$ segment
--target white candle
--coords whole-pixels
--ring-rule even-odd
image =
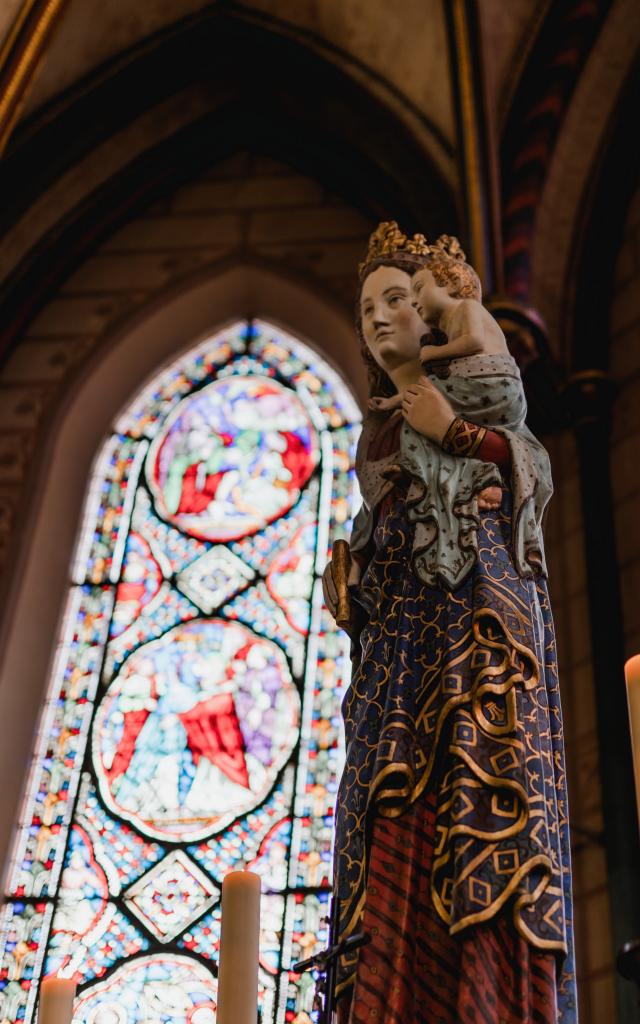
[[[76,990],[76,983],[73,979],[53,977],[47,977],[40,983],[39,999],[38,1024],[71,1024],[73,1013],[73,1007]]]
[[[260,878],[255,872],[237,871],[227,875],[223,882],[222,900],[221,940],[218,985],[217,1024],[256,1024],[258,1005],[258,967],[260,920]]]
[[[625,671],[630,721],[637,804],[638,808],[638,818],[640,822],[640,655],[636,655],[628,660],[625,665]]]

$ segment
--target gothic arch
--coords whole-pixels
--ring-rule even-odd
[[[452,195],[453,155],[449,144],[423,114],[413,111],[411,127],[403,119],[407,108],[384,82],[369,80],[363,68],[340,67],[340,54],[321,52],[315,40],[289,33],[274,18],[263,23],[244,15],[241,9],[214,6],[145,42],[97,71],[35,117],[16,134],[2,164],[0,184],[12,196],[3,224],[7,257],[16,265],[0,296],[7,314],[1,342],[10,347],[45,299],[95,245],[135,213],[174,185],[243,147],[274,157],[317,179],[374,220],[390,215],[402,220],[409,230],[455,230],[457,218]],[[38,202],[35,219],[27,213]]]
[[[242,263],[197,276],[138,313],[103,343],[50,423],[46,447],[42,452],[31,478],[31,515],[22,525],[20,554],[3,630],[3,658],[0,670],[0,718],[13,724],[0,753],[0,770],[5,781],[0,798],[0,833],[10,845],[14,834],[16,809],[25,782],[15,765],[29,765],[49,668],[55,652],[51,647],[58,632],[82,507],[93,461],[118,411],[155,371],[218,327],[247,315],[261,317],[283,326],[316,348],[349,382],[361,401],[366,393],[366,383],[349,317],[307,288],[268,268]]]

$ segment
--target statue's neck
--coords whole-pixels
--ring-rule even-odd
[[[416,358],[400,364],[392,369],[387,371],[396,388],[399,393],[403,392],[409,387],[416,384],[424,372],[419,360]]]

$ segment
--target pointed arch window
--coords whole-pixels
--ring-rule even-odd
[[[38,979],[49,973],[77,974],[80,984],[76,1020],[96,1024],[134,1024],[148,1020],[214,1024],[222,880],[227,872],[245,866],[263,876],[259,995],[262,1024],[313,1021],[313,980],[291,974],[290,965],[325,945],[331,866],[332,815],[341,761],[339,705],[350,675],[348,644],[323,607],[320,578],[334,539],[348,529],[357,495],[353,464],[361,417],[352,396],[333,369],[301,341],[263,321],[242,321],[214,334],[160,372],[120,414],[96,461],[87,497],[64,619],[36,749],[1,922],[0,1017],[5,1021],[34,1021]]]

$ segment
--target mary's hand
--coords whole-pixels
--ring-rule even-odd
[[[327,608],[335,620],[338,604],[338,594],[332,570],[332,561],[329,559],[322,575],[322,584],[324,599]],[[352,560],[347,583],[348,587],[355,587],[359,584],[361,576],[361,567],[358,559],[354,557]]]
[[[456,415],[448,400],[428,378],[423,376],[419,380],[417,384],[410,387],[404,393],[402,401],[402,412],[404,417],[414,430],[436,443],[440,446],[445,435]]]
[[[324,570],[322,577],[322,581],[323,593],[326,606],[329,611],[334,618],[337,610],[338,598],[336,587],[333,579],[331,561],[329,560]]]

